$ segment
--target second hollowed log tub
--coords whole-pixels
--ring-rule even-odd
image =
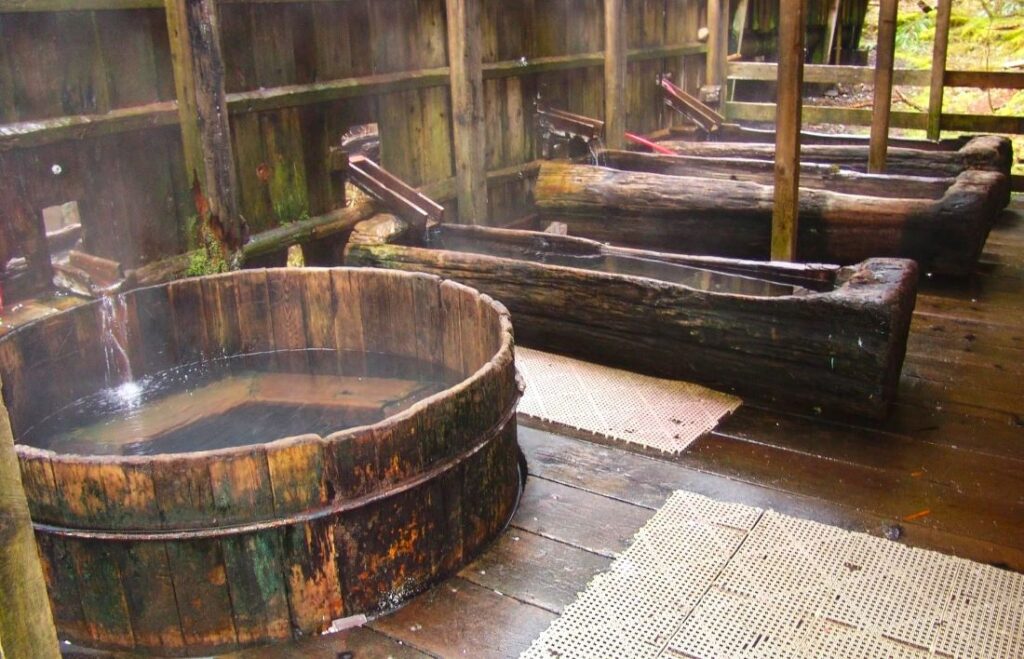
[[[129,353],[137,378],[175,365],[239,354],[304,349],[380,352],[411,357],[455,375],[456,384],[378,422],[322,436],[308,434],[260,444],[208,451],[146,456],[71,455],[22,445],[17,448],[57,625],[63,637],[87,646],[170,655],[203,655],[317,633],[338,618],[388,609],[465,564],[504,528],[515,507],[521,483],[514,411],[518,397],[510,319],[503,306],[467,287],[426,274],[336,268],[246,271],[137,290],[124,295]],[[105,384],[99,301],[24,327],[0,339],[0,374],[16,437],[42,418]],[[358,381],[360,365],[356,359],[343,366]]]
[[[536,232],[444,225],[436,230],[428,248],[388,244],[348,244],[345,253],[346,264],[429,272],[461,281],[504,301],[514,316],[519,344],[649,374],[699,382],[757,400],[811,413],[882,418],[895,395],[916,295],[917,269],[913,260],[874,258],[850,267],[757,262],[707,257],[675,255],[612,247],[583,239]]]
[[[756,165],[721,162],[702,176],[631,171],[563,162],[544,162],[534,190],[539,219],[566,223],[569,234],[630,247],[747,259],[768,259],[774,191],[770,181],[750,170]],[[799,261],[853,264],[872,257],[914,258],[928,272],[961,276],[973,270],[998,212],[1005,206],[1006,177],[992,171],[966,170],[950,180],[879,177],[838,172],[832,177],[825,171],[808,178],[808,187],[801,185],[797,253]],[[688,171],[692,163],[671,163],[672,156],[613,155],[608,153],[608,161],[639,170]]]
[[[887,151],[885,171],[890,174],[937,177],[951,177],[969,169],[992,171],[1009,176],[1013,160],[1012,143],[1007,137],[983,135],[973,137],[965,141],[956,140],[924,145],[906,146],[914,142],[895,141]],[[674,140],[658,141],[659,145],[670,149],[681,155],[717,158],[744,158],[774,160],[775,136],[773,131],[745,131],[744,137],[736,141],[711,141],[701,142]],[[866,173],[869,147],[868,139],[854,136],[823,136],[819,139],[801,143],[800,162],[831,165]],[[730,131],[726,131],[721,140],[730,140]]]

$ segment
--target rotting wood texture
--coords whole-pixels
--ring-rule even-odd
[[[570,234],[632,247],[740,258],[766,258],[769,253],[773,187],[762,183],[625,171],[559,162],[543,163],[534,190],[539,215],[546,221],[566,222]],[[930,271],[959,275],[968,274],[974,266],[997,214],[1004,206],[1009,191],[1006,176],[993,172],[969,170],[961,172],[940,198],[933,197],[926,189],[922,196],[901,198],[840,193],[819,189],[804,189],[800,201],[800,227],[797,250],[802,261],[851,264],[876,256],[912,258]]]
[[[679,256],[609,247],[583,239],[541,233],[443,225],[429,249],[396,245],[348,245],[345,264],[429,272],[461,281],[504,301],[515,316],[517,339],[524,345],[660,376],[689,379],[797,409],[843,415],[883,416],[895,394],[916,292],[917,267],[907,260],[873,259],[849,268],[756,263],[726,259]],[[701,268],[688,285],[659,279],[658,262]]]
[[[125,295],[129,346],[137,378],[198,359],[286,349],[315,348],[381,352],[431,362],[437,370],[461,375],[460,383],[376,424],[343,430],[327,436],[305,435],[239,448],[146,457],[79,456],[17,446],[22,478],[36,530],[57,625],[64,637],[90,647],[174,655],[210,654],[321,632],[335,618],[390,609],[439,579],[456,572],[503,528],[516,505],[520,484],[515,412],[519,391],[513,362],[511,322],[503,306],[467,287],[424,274],[311,268],[245,271],[137,290]],[[97,301],[24,327],[0,339],[0,367],[16,433],[104,383],[104,374]],[[354,377],[366,376],[365,361],[341,352],[339,366]],[[282,369],[295,357],[295,353],[280,355]]]

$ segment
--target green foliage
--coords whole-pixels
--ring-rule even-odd
[[[189,265],[186,271],[186,276],[202,276],[226,272],[230,269],[228,262],[224,258],[221,246],[205,225],[200,224],[197,216],[194,215],[186,218],[186,228],[190,253]]]
[[[952,8],[947,64],[948,70],[1003,70],[1007,63],[1021,59],[1024,48],[1024,0],[957,0]],[[896,66],[930,70],[935,28],[935,11],[923,13],[915,0],[901,0],[897,20],[896,47]],[[946,88],[944,96],[943,111],[947,113],[982,114],[991,113],[1000,115],[1021,116],[1024,112],[1024,91],[984,90],[961,88]],[[900,88],[901,95],[912,105],[923,108],[928,106],[929,92],[927,87]],[[1015,154],[1024,151],[1024,136],[1013,136]],[[877,24],[877,8],[872,19]],[[1022,165],[1015,165],[1015,172],[1020,171]],[[873,34],[871,30],[865,30],[865,35]]]

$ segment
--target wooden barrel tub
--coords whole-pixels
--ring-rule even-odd
[[[425,274],[339,268],[244,271],[131,291],[125,295],[129,353],[138,376],[214,357],[311,348],[381,352],[417,358],[461,377],[458,383],[378,422],[322,436],[304,435],[236,448],[141,457],[72,455],[20,445],[18,452],[57,625],[64,639],[90,647],[180,656],[203,655],[318,633],[335,619],[389,609],[464,565],[504,528],[517,503],[521,486],[515,410],[520,391],[514,367],[512,326],[505,307],[463,285]],[[0,375],[15,434],[104,384],[104,358],[100,347],[100,302],[95,302],[18,329],[0,340]]]
[[[884,417],[896,395],[917,288],[918,269],[913,261],[902,259],[871,259],[848,267],[808,264],[770,263],[664,253],[613,247],[585,239],[535,232],[441,224],[427,247],[350,241],[345,251],[345,264],[427,272],[456,279],[498,298],[513,312],[519,344],[652,375],[695,381],[769,404],[817,415]]]

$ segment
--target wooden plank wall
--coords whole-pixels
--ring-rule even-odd
[[[175,98],[164,15],[161,9],[137,9],[122,11],[17,12],[0,14],[0,124],[35,121],[71,115],[96,114]],[[0,169],[23,179],[29,204],[41,225],[41,208],[75,200],[86,225],[85,246],[89,252],[133,264],[177,252],[181,245],[176,218],[180,215],[183,189],[180,139],[174,126],[144,132],[131,132],[85,140],[61,141],[30,149],[0,149]]]
[[[380,129],[382,165],[414,185],[442,184],[452,179],[453,164],[444,0],[360,0],[255,2],[224,0],[218,5],[241,210],[253,233],[329,210],[331,192],[326,150],[352,125],[377,121]],[[24,178],[28,206],[36,210],[73,200],[79,203],[88,251],[133,266],[184,250],[184,227],[192,209],[184,169],[179,131],[173,111],[174,87],[164,10],[150,0],[0,1],[0,170]],[[482,0],[483,56],[491,223],[501,222],[529,209],[530,181],[516,170],[538,156],[533,111],[538,94],[549,104],[596,117],[603,116],[603,0]],[[704,19],[704,0],[626,0],[629,50],[693,44]],[[627,89],[627,127],[636,132],[652,131],[673,120],[661,108],[654,83],[658,73],[671,72],[692,91],[700,82],[704,56],[694,47],[688,55],[630,62]],[[346,82],[345,93],[320,93],[316,88],[269,102],[264,99],[285,87]],[[108,113],[113,110],[133,114],[131,123]],[[90,126],[68,129],[87,115]],[[9,231],[8,242],[23,234]]]

